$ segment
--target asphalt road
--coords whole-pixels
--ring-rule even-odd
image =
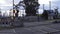
[[[24,27],[15,28],[11,29],[4,29],[0,30],[0,34],[60,34],[60,23],[52,24],[54,23],[46,22],[32,22],[30,23],[24,23]]]

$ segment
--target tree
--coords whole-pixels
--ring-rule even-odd
[[[38,0],[23,0],[25,5],[26,5],[25,12],[26,12],[26,16],[32,16],[30,15],[35,16],[37,11],[37,10],[39,6]]]

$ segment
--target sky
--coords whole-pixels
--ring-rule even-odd
[[[55,10],[53,9],[57,7],[59,8],[59,13],[60,11],[60,0],[38,0],[39,4],[40,4],[39,9],[40,12],[39,13],[42,13],[43,5],[44,3],[44,9],[49,9],[49,1],[51,1],[51,9]],[[12,9],[13,3],[12,5],[13,1],[13,0],[0,0],[0,7],[2,11],[2,12]],[[23,0],[14,0],[15,5],[16,4],[20,3],[18,2]],[[40,11],[40,10],[41,10],[42,11]]]

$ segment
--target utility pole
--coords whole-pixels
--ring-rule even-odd
[[[0,10],[0,16],[2,16],[1,13],[1,7]]]
[[[51,10],[51,1],[49,1],[49,10]]]
[[[44,12],[44,7],[45,5],[43,3],[43,10]]]
[[[49,12],[51,12],[51,1],[49,1]],[[53,18],[51,14],[52,13],[48,14],[48,19],[52,19]]]
[[[14,0],[13,1],[13,10],[14,8]]]
[[[13,1],[13,20],[14,18],[14,12],[15,14],[14,5],[14,0]]]

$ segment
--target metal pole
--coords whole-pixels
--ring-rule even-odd
[[[38,23],[39,21],[39,11],[38,13]]]

